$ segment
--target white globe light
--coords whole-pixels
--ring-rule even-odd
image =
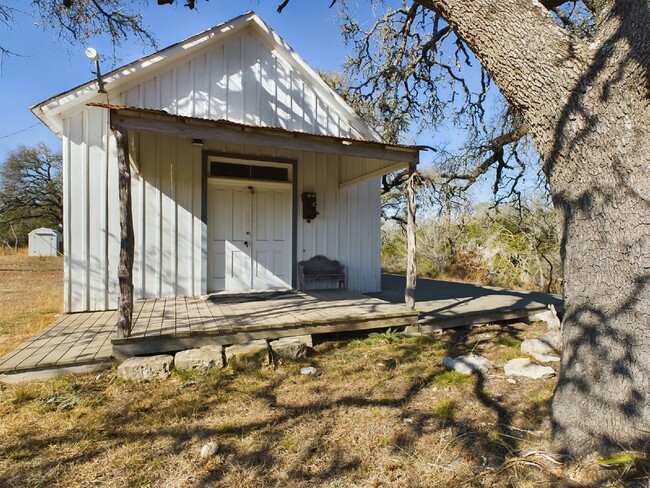
[[[95,61],[97,61],[98,57],[98,53],[97,52],[94,48],[90,47],[85,50],[86,57],[87,56],[90,60]]]

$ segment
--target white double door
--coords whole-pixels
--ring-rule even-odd
[[[215,180],[208,184],[208,291],[233,290],[262,290],[291,288],[292,260],[292,191],[290,183],[239,181],[230,182]]]

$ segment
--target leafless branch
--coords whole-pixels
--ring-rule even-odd
[[[497,176],[493,188],[495,194],[497,192],[499,183],[504,169],[512,169],[504,159],[504,148],[519,141],[528,133],[529,129],[528,125],[520,125],[505,133],[501,134],[490,141],[488,143],[477,148],[478,152],[486,154],[485,158],[467,173],[457,172],[442,172],[440,176],[446,184],[458,180],[464,180],[465,182],[461,187],[462,191],[466,190],[473,184],[492,167],[496,164],[497,170]]]
[[[111,0],[92,0],[63,2],[59,3],[51,0],[32,0],[33,5],[40,16],[42,25],[55,31],[64,39],[68,41],[84,41],[93,37],[104,35],[109,37],[114,49],[127,39],[133,36],[146,44],[156,48],[156,39],[144,23],[140,11],[148,3],[144,0],[135,0],[128,3]]]

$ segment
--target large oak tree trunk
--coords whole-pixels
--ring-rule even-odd
[[[650,6],[643,0],[604,0],[592,3],[598,7],[597,36],[589,45],[568,37],[539,3],[532,1],[496,0],[422,0],[424,4],[440,13],[472,48],[511,104],[520,109],[527,121],[544,163],[561,227],[565,309],[561,371],[551,410],[556,447],[571,454],[626,448],[646,448],[650,446],[650,58]]]

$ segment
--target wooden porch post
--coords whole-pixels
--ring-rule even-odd
[[[119,179],[120,227],[120,249],[118,269],[118,276],[120,292],[118,300],[118,317],[116,337],[120,339],[127,337],[131,334],[132,327],[133,301],[133,278],[132,273],[134,257],[134,235],[132,213],[130,164],[129,160],[128,133],[125,129],[111,128],[116,140],[117,148]]]
[[[416,263],[416,224],[415,220],[416,206],[416,193],[415,189],[416,183],[416,163],[409,164],[409,176],[407,184],[407,263],[405,301],[407,308],[411,310],[415,310],[415,301],[416,279],[417,270]]]

